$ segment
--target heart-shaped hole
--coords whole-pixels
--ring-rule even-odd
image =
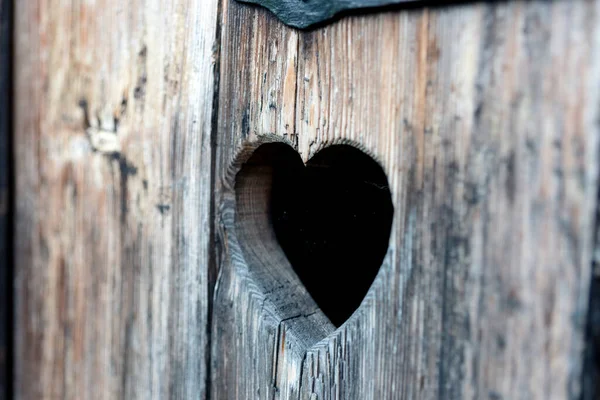
[[[278,249],[273,248],[278,244],[313,300],[336,327],[345,322],[361,303],[373,281],[387,252],[393,216],[393,205],[386,175],[380,165],[367,154],[350,145],[332,145],[318,152],[305,166],[297,152],[289,145],[282,143],[266,143],[258,147],[241,169],[236,178],[236,195],[238,204],[244,204],[243,218],[264,222],[255,224],[253,237],[260,236],[262,250],[254,249],[253,255],[267,261]]]

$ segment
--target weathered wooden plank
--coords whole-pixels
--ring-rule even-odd
[[[46,2],[16,1],[16,104],[15,109],[16,219],[15,390],[18,399],[61,398],[77,399],[96,398],[202,398],[206,394],[211,213],[211,133],[218,4],[213,0],[145,1],[102,1],[56,0]]]
[[[212,398],[401,399],[577,399],[581,391],[582,345],[591,268],[598,171],[598,106],[600,83],[599,2],[541,1],[475,3],[351,17],[309,33],[286,28],[264,11],[224,0],[217,148],[217,186],[223,193],[220,214],[221,271],[215,295],[212,352]],[[323,146],[349,141],[375,155],[387,173],[396,209],[389,252],[376,280],[358,312],[335,332],[305,298],[293,275],[281,277],[290,268],[272,241],[264,221],[252,216],[252,203],[245,199],[246,178],[234,176],[259,143],[281,140],[293,144],[305,162]],[[259,229],[250,235],[244,218],[254,218]],[[261,249],[253,236],[264,238]],[[254,196],[255,205],[267,201]]]
[[[11,390],[12,328],[12,255],[11,215],[10,168],[10,97],[11,47],[12,33],[11,28],[12,2],[8,0],[0,0],[0,399],[9,398]]]

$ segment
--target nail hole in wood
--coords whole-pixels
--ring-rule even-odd
[[[238,201],[238,218],[258,220],[253,226],[255,233],[252,237],[263,237],[262,243],[255,242],[264,249],[264,259],[273,258],[277,252],[268,242],[272,240],[281,248],[297,275],[319,307],[335,326],[342,325],[359,306],[375,278],[387,251],[393,215],[393,205],[386,175],[380,165],[367,154],[350,145],[332,145],[318,152],[305,166],[299,155],[292,147],[282,143],[268,143],[260,146],[243,166],[236,179],[236,189]],[[239,210],[241,203],[245,210]]]

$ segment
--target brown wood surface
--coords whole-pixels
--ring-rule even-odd
[[[49,1],[19,0],[16,4],[16,101],[15,114],[16,212],[15,386],[17,399],[100,399],[203,398],[206,394],[210,258],[211,169],[212,161],[210,139],[215,79],[217,2],[210,0],[187,1],[53,0]]]
[[[11,231],[11,199],[12,195],[10,191],[11,173],[10,162],[11,158],[10,141],[11,113],[10,106],[11,76],[11,45],[12,33],[11,28],[12,2],[8,0],[0,0],[0,399],[8,399],[11,391],[12,331],[12,239]]]
[[[594,215],[597,199],[600,69],[599,36],[600,1],[522,1],[475,3],[353,16],[307,33],[286,28],[265,11],[224,0],[222,9],[221,64],[216,164],[218,193],[223,193],[219,213],[220,276],[217,283],[213,319],[211,390],[213,400],[258,398],[345,399],[463,399],[516,400],[579,399],[581,391],[581,364],[593,245]],[[323,146],[347,141],[367,151],[380,161],[388,175],[396,207],[390,250],[376,280],[358,312],[336,331],[308,298],[278,247],[264,216],[269,177],[267,169],[236,177],[237,172],[260,142],[285,141],[296,148],[305,162]]]

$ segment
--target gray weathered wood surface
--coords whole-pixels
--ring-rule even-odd
[[[581,391],[581,361],[591,268],[594,214],[597,198],[600,68],[600,1],[522,1],[478,3],[352,17],[315,31],[301,32],[286,28],[265,11],[226,1],[222,9],[221,64],[217,146],[217,192],[223,191],[220,225],[221,271],[216,288],[212,348],[212,399],[280,398],[323,399],[577,399]],[[265,202],[244,176],[237,179],[238,193],[234,193],[235,173],[258,142],[284,140],[295,146],[306,162],[322,146],[349,139],[375,155],[388,174],[395,205],[395,218],[389,255],[360,310],[336,332],[308,302],[260,216],[233,217]]]
[[[0,399],[8,398],[11,385],[10,369],[11,359],[11,330],[12,266],[11,260],[12,254],[12,240],[10,218],[10,137],[10,71],[11,61],[10,54],[12,34],[10,24],[12,12],[11,1],[7,0],[0,0]]]
[[[515,1],[465,4],[354,16],[308,33],[285,27],[265,10],[228,0],[129,1],[26,0],[16,2],[15,153],[16,170],[15,233],[15,391],[18,399],[159,398],[268,399],[579,399],[584,329],[592,260],[594,221],[598,189],[600,62],[600,1]],[[351,143],[371,153],[387,171],[396,209],[390,249],[379,275],[359,311],[336,331],[306,294],[274,240],[264,213],[266,185],[235,174],[259,142],[284,141],[293,145],[305,161],[329,143]]]
[[[204,398],[206,391],[210,264],[211,152],[210,138],[217,47],[215,43],[218,2],[213,0],[185,1],[55,0],[44,2],[21,0],[16,3],[16,105],[15,109],[16,221],[15,389],[17,399],[101,399]]]

